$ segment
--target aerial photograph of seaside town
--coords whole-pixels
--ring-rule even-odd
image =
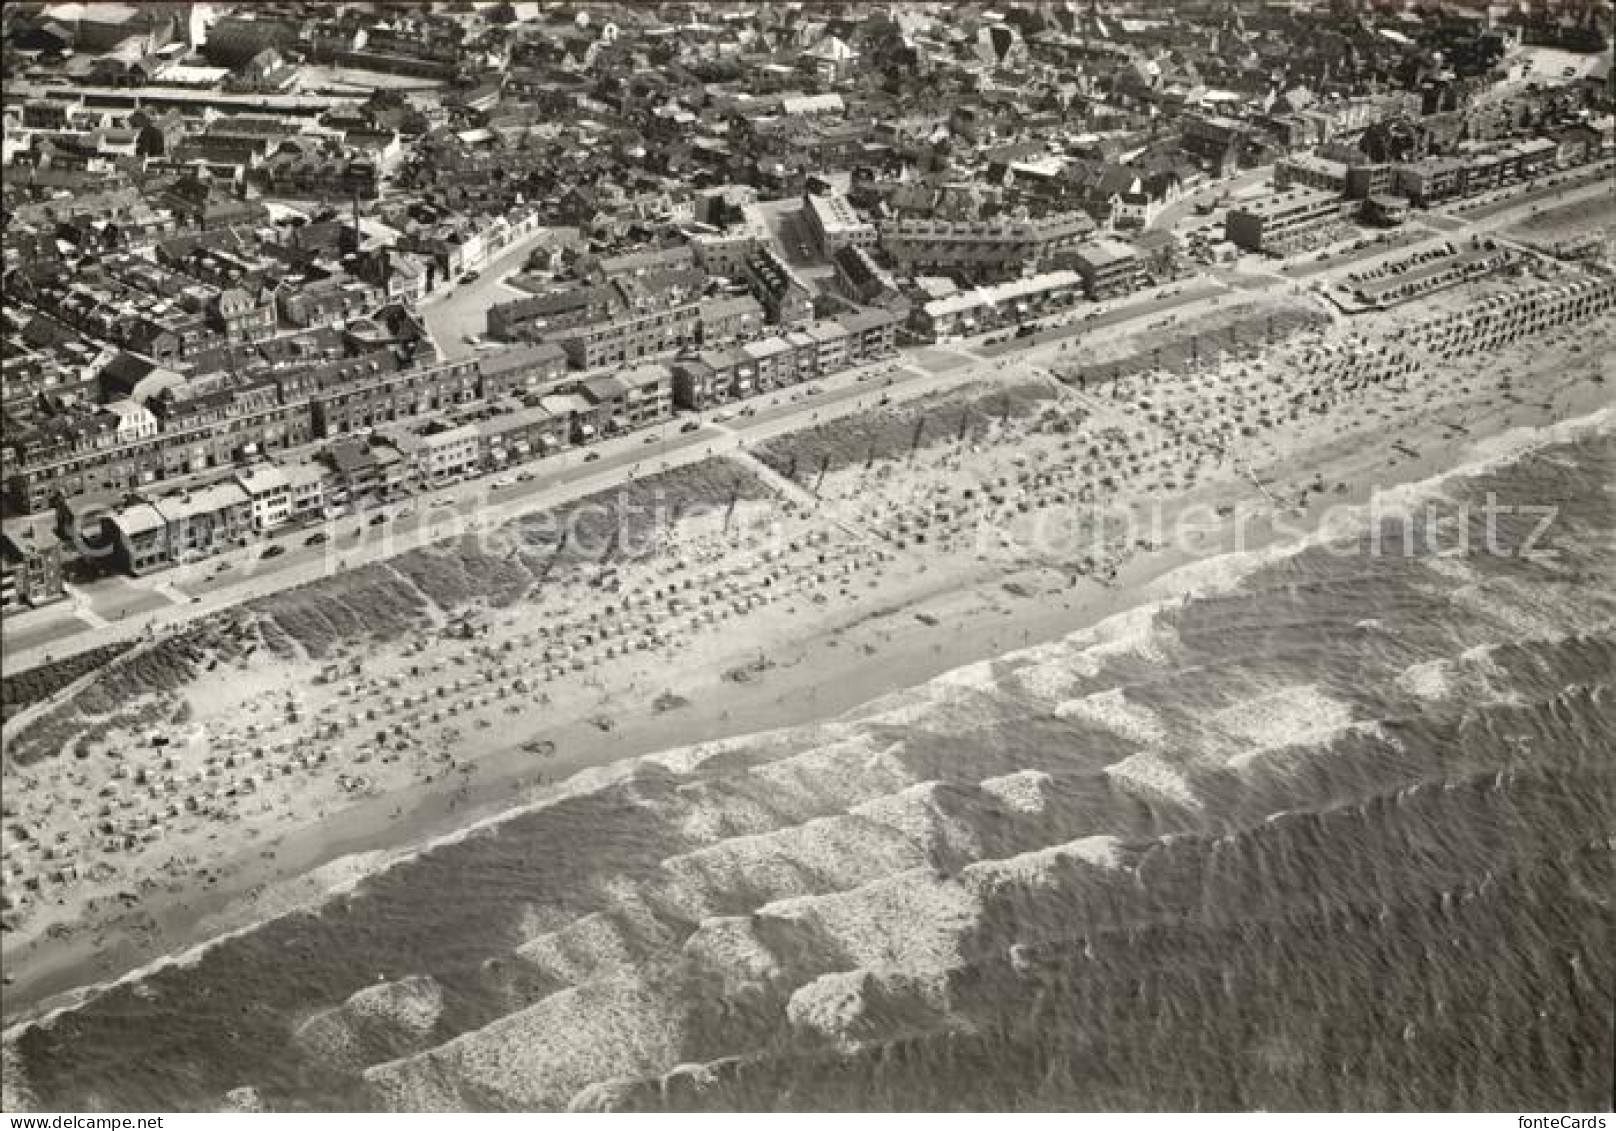
[[[994,2],[12,2],[3,6],[3,600],[0,1106],[7,1112],[830,1111],[1608,1111],[1616,1062],[1616,193],[1610,0],[998,0]]]

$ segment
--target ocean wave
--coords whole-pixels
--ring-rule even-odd
[[[1279,577],[1254,577],[1279,553],[1223,559],[1180,579],[1219,587],[1220,601],[1163,600],[812,727],[687,747],[576,775],[543,799],[397,858],[332,902],[208,946],[208,962],[164,969],[163,1002],[193,1027],[152,1053],[162,1072],[135,1077],[106,1055],[131,1001],[87,994],[69,1018],[7,1031],[7,1095],[30,1107],[86,1097],[145,1098],[160,1085],[213,1105],[242,1088],[269,1107],[311,1079],[388,1110],[523,1109],[825,1100],[824,1080],[869,1076],[887,1102],[944,1102],[949,1085],[994,1088],[1002,1075],[1056,1106],[1132,1097],[1255,1106],[1315,1102],[1320,1079],[1364,1104],[1393,1078],[1385,1044],[1352,1047],[1362,1080],[1339,1082],[1330,1067],[1383,1016],[1444,1071],[1479,1032],[1490,1073],[1519,1080],[1514,1031],[1531,1031],[1539,997],[1583,1040],[1586,1004],[1613,980],[1584,914],[1609,874],[1611,639],[1574,632],[1575,586],[1540,599],[1542,638],[1524,637],[1481,604],[1430,600],[1432,624],[1408,616],[1403,639],[1361,628],[1364,611],[1420,606],[1431,572],[1393,567],[1352,581],[1292,559]],[[230,992],[274,996],[261,1023],[236,1018]],[[1435,1107],[1494,1095],[1472,1084],[1426,1095]]]

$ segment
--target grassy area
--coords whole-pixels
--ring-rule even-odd
[[[196,624],[178,635],[143,645],[132,642],[100,650],[117,649],[99,664],[100,673],[74,696],[43,714],[8,743],[7,757],[20,765],[58,755],[88,742],[99,742],[110,730],[138,731],[179,717],[180,702],[175,695],[202,670],[245,659],[260,643],[250,626],[234,615],[222,614]],[[51,672],[58,664],[37,671]]]
[[[61,659],[0,680],[0,717],[9,719],[19,712],[44,700],[84,676],[104,666],[133,647],[133,640],[108,644],[77,655]]]
[[[1046,382],[1030,381],[999,387],[975,386],[932,395],[873,410],[768,440],[753,449],[753,454],[773,470],[798,482],[811,482],[821,474],[852,465],[902,458],[914,449],[962,439],[983,437],[996,420],[1025,418],[1041,411],[1059,396],[1059,390]]]
[[[683,518],[721,511],[738,501],[770,497],[768,489],[750,470],[727,459],[715,459],[633,481],[549,512],[520,518],[485,536],[436,544],[249,602],[237,609],[203,619],[181,633],[127,653],[134,644],[114,645],[5,680],[7,711],[23,709],[100,667],[101,673],[73,697],[35,720],[9,745],[8,755],[20,765],[62,753],[115,729],[139,731],[172,720],[179,703],[174,695],[202,671],[243,661],[260,647],[278,657],[323,659],[348,646],[397,639],[433,626],[429,605],[451,614],[475,606],[506,607],[520,600],[545,578],[564,576],[585,565],[656,553],[669,526]]]
[[[728,460],[713,460],[644,478],[545,512],[519,518],[493,531],[428,546],[251,603],[249,609],[261,618],[260,631],[266,646],[278,653],[301,649],[316,660],[348,641],[394,639],[429,626],[428,604],[451,614],[478,606],[501,608],[516,604],[544,580],[565,576],[583,565],[654,552],[662,529],[683,517],[728,506],[731,500],[764,497],[768,492],[756,476]]]

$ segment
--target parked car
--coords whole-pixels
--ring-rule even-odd
[[[480,278],[480,272],[473,271],[466,274],[462,277],[462,284],[469,284],[477,282]]]
[[[368,524],[372,526],[377,526],[382,525],[389,521],[390,516],[384,512],[373,516],[368,520]]]

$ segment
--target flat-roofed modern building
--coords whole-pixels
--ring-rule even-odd
[[[1023,275],[1059,252],[1073,248],[1095,229],[1092,219],[1081,213],[1066,213],[1025,220],[1002,218],[970,221],[902,220],[885,223],[880,228],[882,248],[899,270],[907,274],[956,274],[980,282]]]
[[[1072,255],[1072,260],[1083,281],[1088,298],[1099,300],[1128,293],[1137,287],[1143,278],[1143,265],[1137,250],[1132,246],[1113,239],[1098,239],[1079,247]]]
[[[1343,162],[1329,159],[1312,154],[1299,154],[1276,163],[1274,171],[1274,182],[1277,188],[1307,187],[1344,194],[1348,186],[1349,166]]]
[[[1231,209],[1226,218],[1226,239],[1247,250],[1268,253],[1282,252],[1287,245],[1302,235],[1339,219],[1343,213],[1344,202],[1340,193],[1312,188],[1293,188],[1243,203]]]
[[[877,241],[877,233],[874,226],[861,219],[847,198],[839,194],[825,195],[805,194],[803,214],[806,224],[821,252],[828,256],[848,246],[867,248],[874,247]]]
[[[962,292],[922,304],[911,315],[912,328],[921,336],[934,341],[979,333],[1070,306],[1083,296],[1084,283],[1076,271],[1063,270]]]

